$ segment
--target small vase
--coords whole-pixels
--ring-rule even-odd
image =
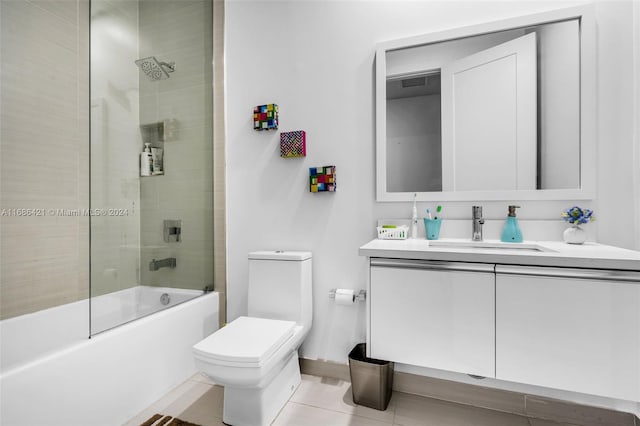
[[[571,227],[566,229],[563,234],[563,238],[566,243],[571,244],[582,244],[586,241],[587,237],[587,232],[578,225],[572,225]]]

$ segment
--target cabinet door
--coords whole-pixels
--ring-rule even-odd
[[[634,401],[640,400],[640,274],[551,268],[517,268],[497,265],[496,271],[496,377],[501,379]]]
[[[495,333],[494,326],[495,280],[492,265],[479,265],[444,262],[406,261],[372,259],[370,273],[370,349],[371,357],[408,364],[490,377],[494,376]]]

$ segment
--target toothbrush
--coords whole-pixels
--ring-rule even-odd
[[[426,209],[427,217],[430,221],[432,218],[431,213],[429,208]]]
[[[416,239],[417,237],[417,219],[418,213],[417,215],[416,199],[417,195],[418,194],[414,193],[413,203],[412,214],[411,238]]]
[[[442,210],[442,206],[440,205],[438,205],[436,209],[436,213],[440,213]],[[435,219],[438,219],[438,217],[436,214]]]

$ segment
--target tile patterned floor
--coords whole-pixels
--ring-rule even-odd
[[[571,426],[571,425],[552,422],[462,405],[398,392],[394,392],[388,408],[385,412],[353,404],[350,383],[342,380],[317,377],[302,374],[302,383],[275,420],[272,426]],[[213,383],[204,376],[196,374],[125,424],[125,426],[138,426],[156,413],[173,416],[203,426],[222,426],[223,388]]]

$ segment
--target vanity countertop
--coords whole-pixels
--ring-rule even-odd
[[[503,243],[492,240],[486,240],[480,244],[461,239],[444,239],[432,241],[424,239],[390,240],[374,239],[359,248],[359,256],[399,259],[411,259],[487,263],[535,266],[630,270],[640,271],[640,252],[596,243],[585,243],[580,246],[557,241],[526,241],[522,243]]]

